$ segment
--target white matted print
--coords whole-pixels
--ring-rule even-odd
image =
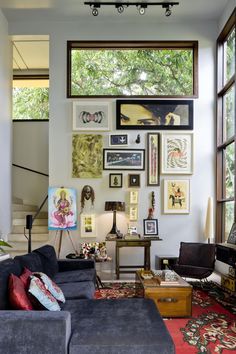
[[[188,214],[190,211],[190,180],[188,179],[184,179],[180,180],[176,179],[165,179],[164,182],[164,214]]]
[[[166,174],[193,174],[193,133],[162,133],[161,146],[162,157],[161,160],[161,173]]]
[[[137,221],[138,219],[138,207],[136,206],[130,206],[129,220],[132,221]]]
[[[96,236],[96,215],[94,214],[81,214],[81,236],[82,238],[91,237],[95,238]]]
[[[86,100],[82,101],[73,101],[73,130],[75,131],[79,130],[82,131],[108,131],[110,128],[109,121],[111,121],[111,102],[107,101],[97,101]]]

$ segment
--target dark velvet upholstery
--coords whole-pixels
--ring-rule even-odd
[[[63,271],[73,270],[88,269],[95,268],[95,261],[91,259],[78,259],[74,260],[66,259],[63,259],[58,261],[59,272],[65,272]]]
[[[22,268],[19,262],[15,261],[12,259],[7,259],[7,260],[0,262],[0,310],[7,309],[11,308],[10,307],[8,299],[8,278],[11,273],[18,276],[21,274]]]
[[[43,272],[43,267],[40,256],[35,253],[30,253],[25,255],[19,256],[17,256],[13,259],[18,260],[22,267],[22,268],[25,267],[29,269],[30,271],[35,272]]]
[[[58,284],[67,300],[70,299],[92,299],[94,295],[95,289],[95,287],[94,282],[90,281],[85,281],[81,282],[76,282],[68,283]]]
[[[94,269],[92,268],[93,269],[74,270],[70,271],[62,272],[57,273],[54,278],[53,278],[55,282],[59,284],[66,283],[76,282],[87,281],[95,281],[95,274],[96,276]]]
[[[187,277],[191,278],[202,279],[206,278],[211,275],[214,270],[215,258],[215,244],[198,243],[186,242],[181,242],[180,247],[178,263],[174,265],[173,264],[171,268],[182,277]]]
[[[64,309],[70,312],[72,317],[72,330],[73,334],[70,344],[70,354],[130,354],[160,354],[175,353],[174,344],[156,307],[153,301],[149,299],[123,299],[119,300],[79,300],[69,301],[65,304]]]
[[[40,256],[43,266],[43,272],[47,274],[49,277],[53,277],[57,274],[59,269],[58,264],[56,253],[54,247],[50,246],[51,245],[47,245],[34,250],[33,252]]]

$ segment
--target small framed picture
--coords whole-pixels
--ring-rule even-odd
[[[128,177],[128,187],[140,187],[140,174],[129,174]]]
[[[138,195],[139,195],[138,191],[130,191],[130,204],[138,204]]]
[[[145,150],[143,149],[103,149],[103,169],[106,170],[144,170],[145,168]]]
[[[123,175],[121,174],[111,174],[113,173],[109,174],[109,187],[112,188],[122,188],[123,182]]]
[[[164,214],[189,214],[190,212],[190,180],[188,179],[166,179],[162,182],[164,182]]]
[[[236,242],[236,223],[233,223],[233,224],[230,231],[228,238],[227,243],[234,244],[235,246]]]
[[[130,210],[129,219],[131,221],[137,221],[138,217],[138,207],[136,206],[130,206]]]
[[[143,220],[144,226],[144,235],[149,236],[159,235],[158,234],[158,220],[156,219],[145,219]]]
[[[118,147],[123,146],[127,146],[129,143],[129,138],[128,134],[110,134],[109,137],[109,146]]]
[[[81,238],[91,237],[95,238],[96,236],[96,218],[95,214],[81,214]]]

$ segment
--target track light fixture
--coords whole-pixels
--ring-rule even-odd
[[[142,1],[136,2],[115,1],[113,2],[108,1],[106,2],[93,0],[95,1],[86,1],[85,0],[84,5],[89,5],[92,11],[93,16],[97,16],[98,14],[98,9],[102,6],[114,6],[119,14],[123,13],[125,8],[131,6],[136,6],[140,15],[144,15],[148,6],[163,6],[161,7],[165,9],[165,16],[168,17],[172,14],[172,7],[175,5],[179,5],[179,2],[164,1],[162,2],[146,2],[148,1],[140,2]]]

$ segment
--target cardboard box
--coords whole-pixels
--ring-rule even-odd
[[[229,290],[233,292],[235,292],[236,284],[236,279],[231,277],[232,276],[222,275],[221,278],[221,284],[223,288],[224,286],[224,288]]]

